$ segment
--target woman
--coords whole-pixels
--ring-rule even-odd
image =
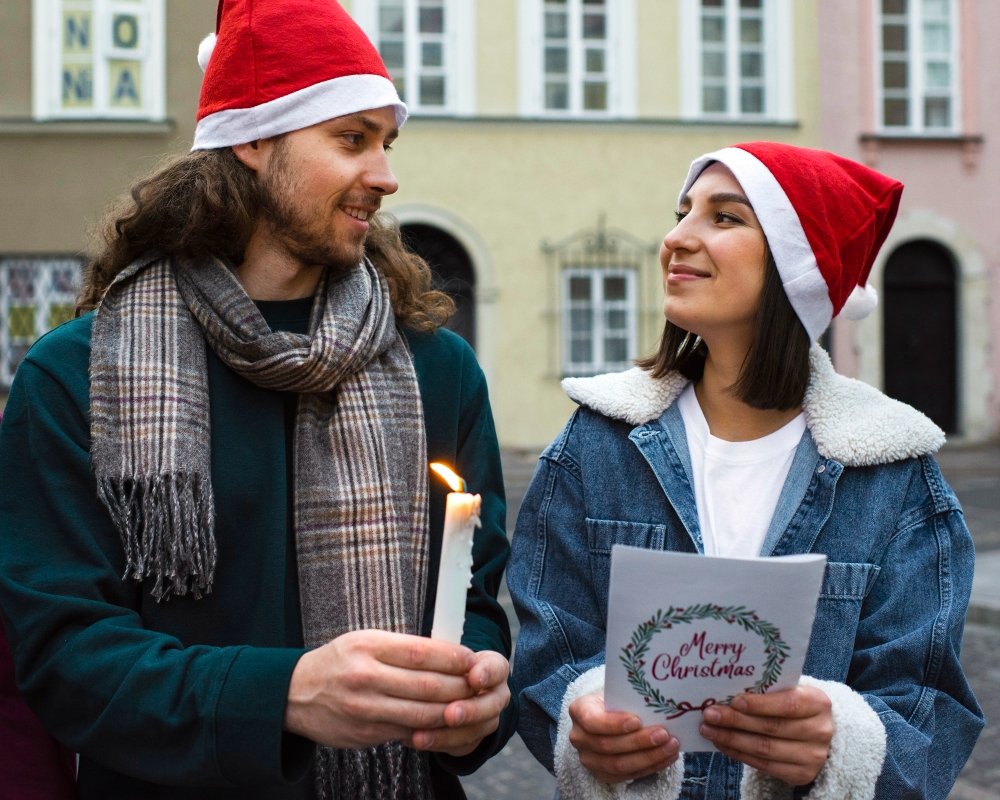
[[[524,501],[513,540],[508,580],[521,625],[513,676],[523,701],[519,732],[537,758],[556,774],[561,797],[688,798],[945,798],[983,726],[982,714],[959,665],[959,652],[974,563],[973,546],[959,505],[932,458],[945,436],[927,417],[863,384],[837,375],[816,340],[839,311],[856,319],[875,307],[867,276],[896,214],[903,185],[862,165],[826,152],[773,143],[747,143],[695,159],[680,194],[677,223],[661,244],[666,324],[658,352],[626,373],[563,381],[567,393],[581,406],[543,456]],[[826,553],[828,562],[801,684],[787,691],[745,695],[704,711],[701,732],[722,752],[682,754],[668,727],[642,726],[634,714],[605,711],[602,694],[609,555],[613,543],[724,556]]]

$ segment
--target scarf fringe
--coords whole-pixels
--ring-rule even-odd
[[[374,800],[433,800],[434,796],[431,788],[427,755],[402,745],[398,741],[361,750],[351,750],[320,747],[317,752],[315,767],[317,800],[352,800],[356,798],[370,798]]]
[[[148,577],[156,578],[151,593],[156,602],[167,600],[173,595],[183,596],[190,593],[197,599],[211,591],[216,564],[217,550],[214,532],[214,502],[210,481],[194,475],[168,474],[128,478],[103,476],[98,479],[98,495],[108,509],[122,540],[126,558],[123,579],[131,578],[140,582]]]

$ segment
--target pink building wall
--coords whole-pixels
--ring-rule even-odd
[[[1000,71],[1000,50],[995,39],[1000,27],[1000,3],[993,0],[958,0],[961,65],[961,131],[954,138],[880,138],[875,135],[875,0],[838,0],[819,2],[822,146],[866,163],[901,180],[906,186],[896,226],[873,272],[873,284],[880,286],[880,270],[892,249],[908,239],[929,237],[951,250],[959,263],[959,438],[974,441],[1000,436],[1000,348],[994,345],[1000,332],[1000,131],[1000,95],[992,85]],[[833,351],[839,370],[880,386],[882,381],[881,328],[878,312],[871,319],[856,323],[838,321],[834,326]]]

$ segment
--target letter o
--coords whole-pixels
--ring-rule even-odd
[[[120,14],[114,17],[113,26],[113,39],[115,47],[132,49],[138,45],[139,31],[138,18],[133,15]]]

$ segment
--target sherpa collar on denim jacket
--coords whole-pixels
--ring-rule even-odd
[[[865,383],[836,374],[826,351],[814,344],[810,352],[810,378],[803,404],[807,426],[820,455],[852,467],[882,464],[935,453],[946,440],[943,431],[921,412],[884,394]],[[674,371],[661,379],[654,379],[646,370],[634,368],[626,371],[585,378],[566,378],[561,385],[572,400],[610,417],[638,425],[657,419],[674,401],[687,384],[689,379]]]

